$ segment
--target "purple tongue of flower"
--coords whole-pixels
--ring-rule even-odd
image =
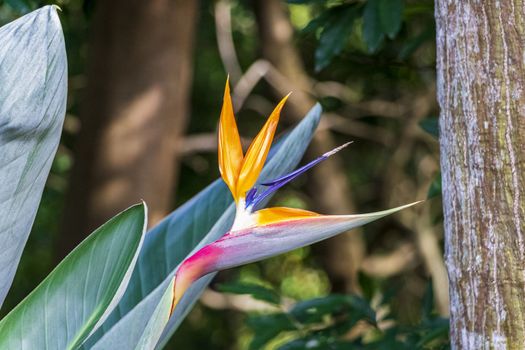
[[[260,204],[262,200],[275,191],[319,163],[346,147],[353,142],[348,142],[324,154],[316,159],[294,171],[288,174],[274,180],[260,184],[269,187],[261,193],[262,194],[257,195],[257,191],[255,187],[250,190],[247,194],[246,199],[246,207],[253,206],[251,207],[256,208],[258,204]]]

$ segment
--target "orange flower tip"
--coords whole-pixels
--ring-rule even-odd
[[[229,79],[229,75],[226,80],[224,92],[224,97],[223,99],[229,98],[230,94],[230,88]]]
[[[294,92],[290,91],[287,95],[285,95],[281,101],[281,104],[284,105],[284,104],[292,94]]]
[[[275,111],[280,112],[284,106],[284,104],[285,104],[292,93],[293,92],[289,92],[286,96],[283,97],[277,106],[276,105]]]

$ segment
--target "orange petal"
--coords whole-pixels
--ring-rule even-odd
[[[282,207],[275,207],[273,208],[268,208],[259,210],[254,214],[258,216],[256,216],[257,226],[262,226],[277,223],[283,221],[300,220],[309,217],[321,216],[320,214],[313,212],[305,210],[292,208]]]
[[[235,200],[238,200],[236,188],[237,179],[242,165],[243,155],[240,138],[234,115],[229,86],[229,77],[226,82],[219,126],[218,146],[219,168],[222,178],[228,186]]]
[[[290,94],[287,94],[276,107],[261,130],[251,144],[246,154],[238,177],[236,193],[237,198],[244,197],[247,191],[253,187],[262,169],[265,162],[272,143],[279,119],[280,113],[286,101]]]

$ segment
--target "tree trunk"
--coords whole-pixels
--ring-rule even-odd
[[[437,0],[436,5],[437,41],[438,97],[441,108],[440,139],[445,227],[446,260],[450,282],[451,330],[452,347],[458,349],[525,349],[525,236],[523,199],[525,194],[525,80],[524,46],[525,30],[525,3],[521,1],[453,1]]]
[[[82,127],[77,143],[76,154],[65,211],[65,217],[58,255],[63,257],[81,240],[94,229],[125,208],[143,199],[148,203],[150,226],[168,213],[173,202],[174,188],[178,166],[177,142],[183,134],[189,112],[189,96],[192,74],[192,54],[197,13],[198,1],[170,0],[103,0],[98,3],[92,28],[91,55],[87,89],[81,113]]]
[[[278,93],[283,95],[293,90],[293,94],[287,104],[296,120],[300,120],[316,102],[311,95],[311,84],[303,66],[301,59],[293,43],[293,29],[283,2],[279,0],[256,0],[254,4],[263,56],[286,78],[287,82]],[[330,277],[334,291],[341,292],[358,291],[359,287],[357,279],[357,274],[364,256],[365,248],[361,230],[355,228],[353,231],[333,238],[318,244],[316,250],[321,253],[322,262]],[[356,211],[351,196],[349,185],[339,156],[335,155],[330,159],[312,169],[312,175],[313,185],[320,209],[325,213],[338,214],[346,214]],[[325,129],[316,133],[310,147],[311,158],[316,157],[337,146],[329,130]]]

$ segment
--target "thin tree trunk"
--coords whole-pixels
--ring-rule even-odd
[[[440,139],[445,227],[446,260],[450,282],[451,330],[452,347],[458,349],[525,349],[525,221],[523,203],[525,192],[525,67],[524,59],[525,7],[524,1],[455,1],[437,0],[436,5],[437,37],[438,97],[441,108]]]
[[[255,0],[255,8],[263,56],[282,74],[286,77],[289,83],[278,93],[282,95],[293,90],[293,95],[290,99],[288,104],[294,118],[301,119],[316,102],[309,93],[311,86],[300,57],[293,43],[293,29],[283,2],[279,0]],[[335,291],[355,291],[359,289],[357,274],[364,256],[365,248],[361,230],[354,230],[321,243],[317,247],[321,254],[324,266],[328,272]],[[320,208],[327,213],[338,214],[354,212],[354,207],[351,197],[351,193],[340,158],[337,155],[312,170],[312,178]],[[310,149],[311,155],[316,157],[337,146],[329,130],[325,129],[317,132],[312,142]]]
[[[192,54],[197,15],[198,1],[172,0],[105,0],[98,2],[94,21],[87,91],[81,113],[82,127],[77,143],[75,163],[70,183],[70,188],[66,204],[63,230],[58,249],[60,257],[68,253],[75,245],[95,228],[126,207],[143,199],[147,202],[149,209],[150,226],[168,213],[172,205],[178,166],[177,142],[183,134],[189,112],[189,96],[192,74]]]

